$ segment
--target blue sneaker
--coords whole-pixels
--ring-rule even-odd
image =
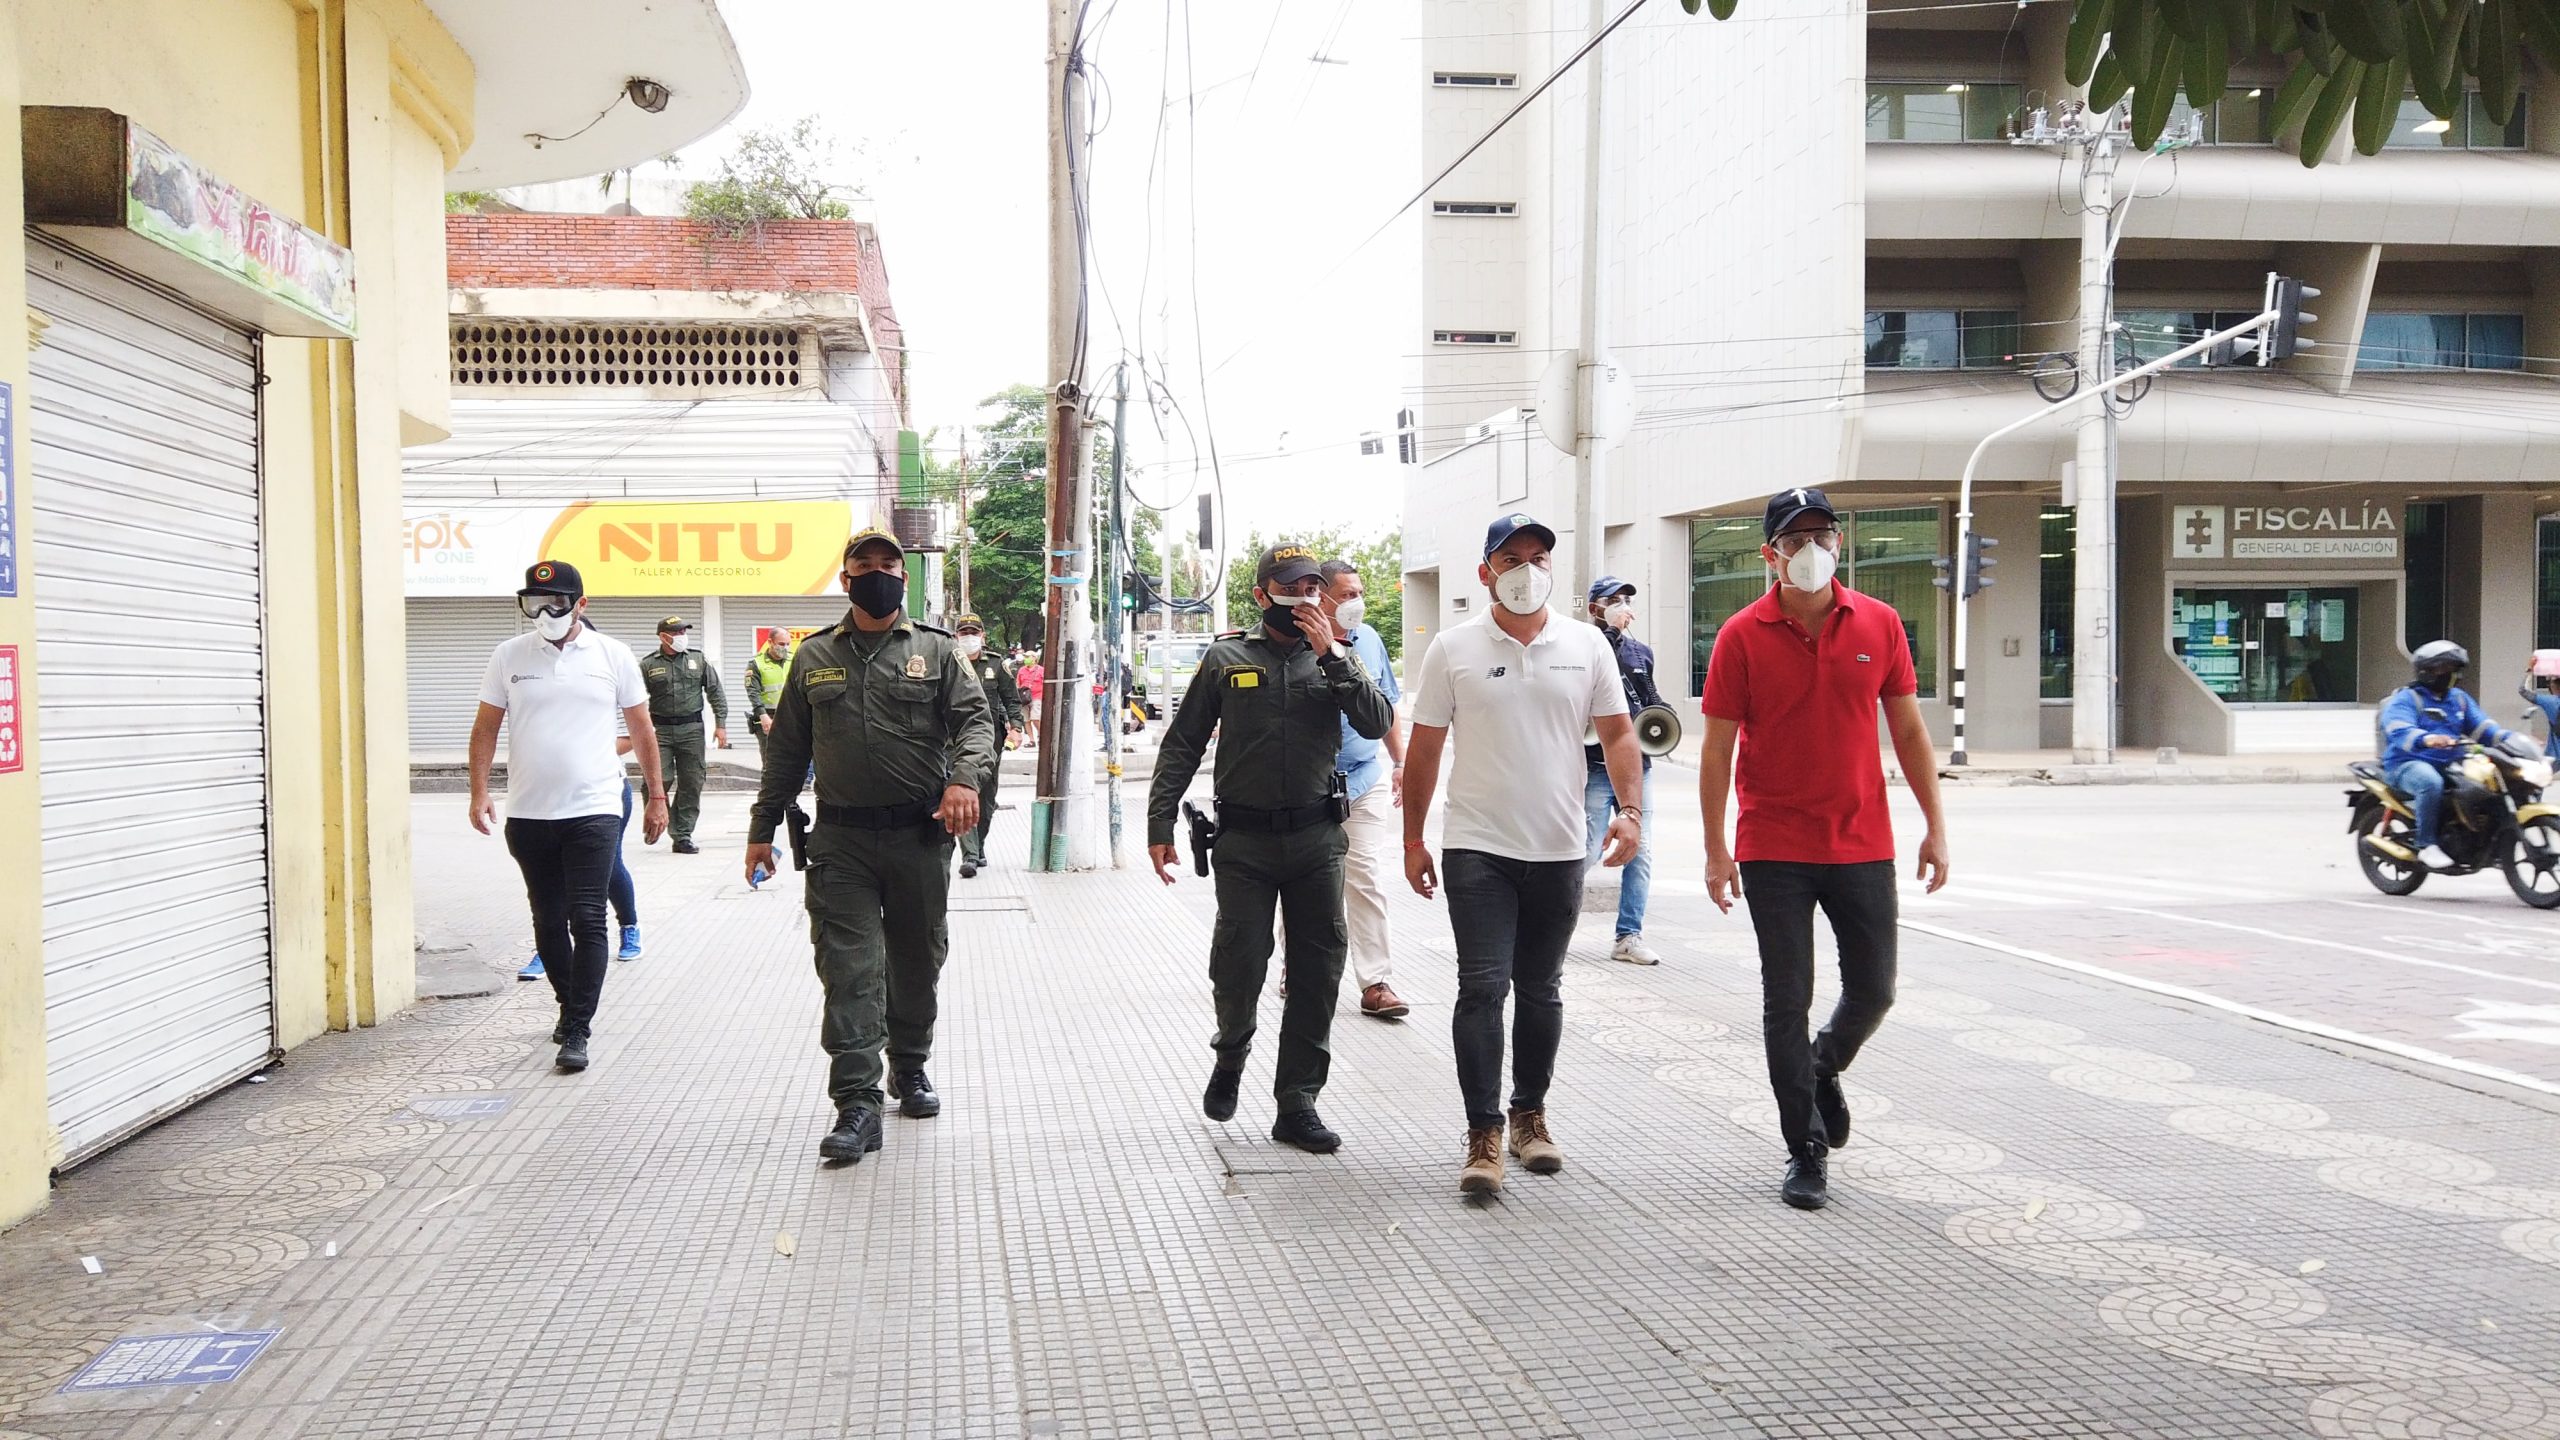
[[[631,961],[640,957],[643,952],[639,925],[634,924],[621,927],[620,947],[616,958],[621,961]]]
[[[517,973],[518,981],[530,981],[544,979],[546,974],[542,958],[536,953]]]

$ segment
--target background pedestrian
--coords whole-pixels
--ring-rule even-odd
[[[652,720],[675,773],[671,816],[672,852],[679,854],[699,853],[694,839],[707,763],[701,716],[707,704],[714,717],[713,739],[720,749],[731,745],[725,729],[727,703],[715,668],[690,648],[691,623],[676,615],[659,622],[659,649],[639,663],[648,692]]]
[[[1629,634],[1636,615],[1630,602],[1638,587],[1615,576],[1602,576],[1592,584],[1587,595],[1586,616],[1610,644],[1626,691],[1630,715],[1664,704],[1654,681],[1655,658],[1649,646]],[[1658,964],[1662,956],[1643,937],[1653,867],[1649,831],[1644,833],[1634,857],[1621,869],[1616,920],[1610,959],[1645,966]],[[1586,771],[1585,803],[1588,862],[1600,861],[1603,837],[1616,806],[1602,745],[1585,745]],[[1651,813],[1651,757],[1639,754],[1644,770],[1642,805]]]

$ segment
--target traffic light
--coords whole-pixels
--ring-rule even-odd
[[[2299,349],[2315,347],[2317,342],[2299,337],[2299,328],[2304,321],[2316,321],[2319,317],[2302,309],[2304,300],[2317,298],[2322,292],[2293,278],[2270,272],[2266,280],[2264,310],[2276,312],[2264,342],[2258,350],[2258,364],[2264,366],[2276,361],[2292,358]]]
[[[1932,557],[1932,565],[1937,573],[1933,581],[1937,589],[1952,591],[1955,587],[1954,572],[1954,558],[1946,556]]]
[[[1997,564],[1997,560],[1984,552],[1997,548],[1999,540],[1976,531],[1968,531],[1964,537],[1964,562],[1960,597],[1968,599],[1996,582],[1984,572]]]

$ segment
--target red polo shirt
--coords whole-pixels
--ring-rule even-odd
[[[1916,673],[1900,617],[1890,606],[1835,581],[1836,603],[1817,638],[1783,613],[1775,588],[1718,630],[1701,705],[1707,717],[1737,721],[1740,727],[1735,779],[1739,805],[1736,859],[1833,864],[1891,861],[1895,853],[1880,757],[1878,710],[1881,699],[1916,694]]]

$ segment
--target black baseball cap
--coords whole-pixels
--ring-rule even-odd
[[[679,616],[668,616],[660,621],[657,626],[657,631],[660,635],[686,632],[693,628],[691,623]]]
[[[1587,596],[1587,603],[1597,603],[1603,599],[1623,594],[1631,595],[1637,592],[1637,586],[1611,575],[1603,575],[1592,583]]]
[[[1799,487],[1775,493],[1768,501],[1764,515],[1764,540],[1773,540],[1804,513],[1819,513],[1837,522],[1838,514],[1822,490],[1812,488]]]
[[[517,593],[519,597],[550,595],[578,598],[584,595],[582,578],[576,568],[566,562],[542,560],[529,567],[525,573],[525,584]]]
[[[1310,578],[1321,578],[1321,568],[1312,551],[1303,545],[1284,543],[1268,548],[1258,562],[1255,584],[1267,585],[1273,582],[1294,583]]]
[[[1525,531],[1541,538],[1551,552],[1557,544],[1555,532],[1526,514],[1514,512],[1498,518],[1488,528],[1481,558],[1487,559],[1515,535]]]

